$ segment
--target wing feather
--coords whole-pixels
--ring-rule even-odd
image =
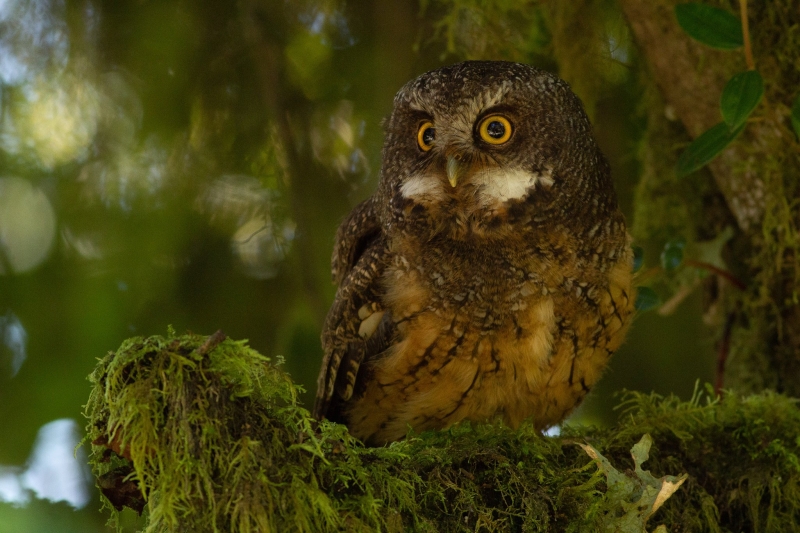
[[[313,414],[318,419],[332,415],[336,418],[336,413],[329,413],[332,403],[349,399],[353,392],[361,363],[377,354],[376,349],[383,351],[390,341],[376,339],[390,336],[389,313],[385,313],[374,332],[365,339],[358,334],[364,318],[358,313],[365,305],[374,312],[380,312],[381,292],[380,281],[388,253],[371,197],[357,206],[339,228],[332,258],[332,269],[334,280],[340,284],[334,302],[327,316],[322,335],[324,356],[318,379],[318,388]]]
[[[338,228],[332,255],[331,268],[334,282],[341,285],[345,277],[356,264],[367,248],[380,235],[381,229],[374,197],[370,197],[356,206]]]

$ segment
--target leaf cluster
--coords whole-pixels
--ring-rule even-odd
[[[675,15],[682,29],[694,39],[710,47],[722,50],[734,50],[744,46],[749,69],[733,76],[726,85],[720,98],[720,109],[723,120],[699,136],[680,157],[676,166],[676,172],[680,178],[685,176],[704,166],[711,161],[743,131],[747,120],[759,104],[764,94],[764,80],[753,64],[746,21],[741,21],[730,12],[703,3],[683,3],[675,6]],[[800,138],[800,93],[797,94],[792,110],[791,121],[796,133]],[[745,9],[742,16],[746,16]]]

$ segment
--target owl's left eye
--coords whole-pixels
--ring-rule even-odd
[[[478,129],[481,139],[489,144],[498,145],[507,142],[511,136],[512,132],[512,126],[508,119],[500,115],[490,115],[482,120]]]
[[[427,121],[420,125],[417,135],[418,146],[424,151],[429,151],[433,147],[433,143],[435,139],[435,129],[431,121]]]

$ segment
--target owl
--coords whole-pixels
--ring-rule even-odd
[[[356,207],[338,229],[331,266],[338,290],[322,331],[324,355],[313,415],[346,424],[351,434],[374,446],[403,438],[410,431],[446,428],[458,422],[500,419],[514,428],[527,418],[540,430],[559,423],[583,400],[622,341],[633,314],[632,253],[623,215],[618,208],[608,164],[596,142],[582,104],[566,83],[550,73],[523,64],[495,61],[468,61],[431,71],[407,83],[395,96],[393,112],[386,123],[380,183],[374,194]]]

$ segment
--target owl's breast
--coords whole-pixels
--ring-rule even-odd
[[[351,429],[360,437],[377,444],[403,437],[410,426],[418,430],[446,427],[461,420],[485,420],[499,415],[514,427],[530,415],[539,429],[559,422],[582,398],[598,378],[611,353],[621,343],[631,310],[630,265],[623,262],[607,274],[602,288],[570,280],[570,269],[552,269],[550,278],[539,271],[541,265],[531,264],[530,268],[512,267],[491,276],[474,263],[468,275],[443,259],[432,268],[423,268],[419,262],[412,264],[404,255],[396,255],[384,277],[385,295],[382,304],[391,311],[398,333],[397,342],[370,366],[371,380],[362,398],[355,402],[350,413]]]

